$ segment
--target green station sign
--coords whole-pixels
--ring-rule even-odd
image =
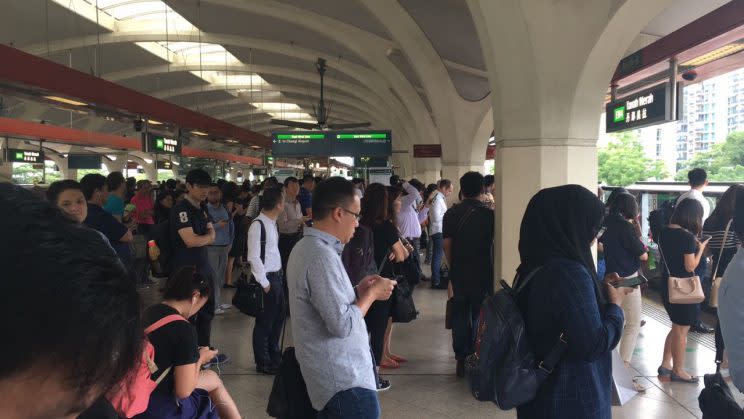
[[[5,161],[9,162],[26,163],[38,164],[39,163],[44,163],[45,157],[43,151],[26,150],[9,148],[5,150]]]
[[[640,128],[677,120],[682,103],[681,89],[678,85],[678,93],[677,114],[673,114],[673,97],[670,83],[665,83],[627,96],[606,104],[606,132],[608,133]]]
[[[180,139],[172,137],[147,133],[148,134],[142,133],[142,151],[148,153],[162,154],[181,155],[182,143]]]

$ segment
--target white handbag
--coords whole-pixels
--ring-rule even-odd
[[[718,308],[718,294],[721,283],[723,277],[717,277],[718,270],[723,253],[730,228],[733,220],[729,220],[726,227],[721,245],[718,259],[712,276],[712,280],[709,303],[709,307]]]
[[[663,254],[661,240],[659,241],[659,250],[669,275],[668,284],[668,296],[670,304],[697,304],[702,302],[705,298],[703,290],[699,276],[695,275],[683,278],[671,276],[671,272],[667,264],[666,259]]]

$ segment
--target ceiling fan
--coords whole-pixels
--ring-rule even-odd
[[[313,113],[318,123],[311,123],[279,119],[271,119],[270,121],[272,124],[312,130],[317,129],[323,129],[328,128],[338,130],[356,128],[368,127],[372,124],[369,122],[347,123],[335,124],[327,122],[330,115],[330,108],[325,107],[324,96],[324,76],[326,69],[326,60],[322,58],[318,58],[315,66],[320,76],[320,99],[317,108],[313,104]]]

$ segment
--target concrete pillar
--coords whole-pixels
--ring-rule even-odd
[[[156,163],[157,162],[153,161],[154,162],[149,164],[145,162],[142,165],[145,171],[145,174],[148,180],[152,182],[156,182],[157,180],[157,172]]]
[[[62,179],[72,179],[69,176],[68,159],[47,151],[46,154],[46,158],[53,161],[59,169],[60,174]]]
[[[12,182],[12,163],[8,162],[6,162],[3,160],[0,164],[0,182]]]
[[[467,0],[477,29],[488,69],[493,107],[493,127],[497,145],[496,164],[495,278],[511,280],[519,263],[518,244],[520,224],[527,202],[541,188],[570,183],[581,184],[594,192],[597,184],[596,142],[598,130],[598,116],[601,112],[605,93],[617,64],[641,30],[658,14],[672,4],[673,0],[575,0],[568,2],[546,2],[538,0]]]

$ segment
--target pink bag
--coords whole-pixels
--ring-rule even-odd
[[[154,361],[155,353],[153,345],[145,338],[141,361],[127,375],[117,386],[108,393],[107,398],[120,417],[130,418],[147,410],[150,395],[171,370],[170,366],[160,374],[156,381],[151,380],[151,375],[159,370]],[[146,335],[174,321],[187,321],[180,315],[174,314],[164,317],[153,324],[143,331]]]
[[[705,297],[699,276],[693,275],[689,277],[681,278],[672,276],[661,248],[661,242],[659,239],[659,249],[667,271],[670,275],[668,281],[668,296],[670,304],[697,304],[703,302]]]

